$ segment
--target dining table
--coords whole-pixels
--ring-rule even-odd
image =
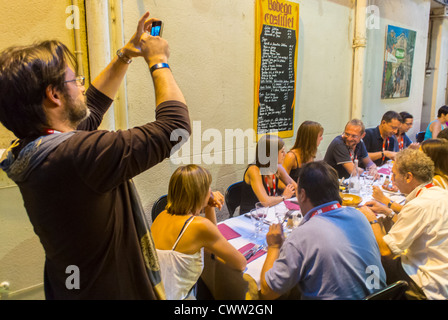
[[[260,280],[261,271],[266,258],[266,236],[270,224],[282,222],[285,238],[292,232],[299,232],[300,224],[304,214],[301,210],[296,198],[291,198],[269,208],[259,235],[255,236],[255,222],[247,212],[243,212],[239,215],[222,221],[217,224],[218,228],[225,238],[238,250],[243,254],[248,256],[246,269],[242,272],[230,268],[212,254],[205,252],[204,257],[204,269],[201,278],[215,300],[259,300]],[[390,174],[390,166],[385,166],[378,169],[379,177],[372,185],[381,186]],[[406,197],[398,191],[392,192],[383,189],[384,193],[391,199],[399,203],[404,203]],[[383,215],[377,215],[386,231],[391,227],[391,221]],[[361,206],[373,198],[371,193],[362,195],[362,202],[355,206]],[[286,218],[279,222],[279,211]],[[297,291],[288,293],[297,298]]]
[[[255,223],[248,213],[243,213],[238,216],[222,221],[217,225],[220,231],[229,242],[244,255],[248,256],[246,269],[243,272],[232,269],[228,267],[213,255],[209,253],[204,253],[204,269],[201,277],[215,300],[255,300],[259,299],[260,280],[260,275],[266,256],[266,236],[270,224],[279,222],[277,214],[280,212],[286,213],[294,219],[296,224],[302,219],[300,208],[295,198],[292,198],[269,208],[262,224],[261,230],[257,236],[255,234]],[[294,223],[284,220],[284,231],[286,238],[294,227]]]

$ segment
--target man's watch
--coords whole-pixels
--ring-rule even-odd
[[[391,209],[391,210],[387,215],[388,218],[392,219],[395,215],[396,214],[394,210]]]
[[[132,61],[132,59],[125,55],[122,51],[122,49],[118,49],[116,53],[119,59],[123,62],[127,64],[130,64]]]

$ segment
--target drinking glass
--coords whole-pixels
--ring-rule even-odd
[[[298,227],[303,218],[303,217],[301,212],[298,213],[293,215],[293,228],[294,228]]]
[[[284,222],[286,214],[287,209],[281,206],[275,206],[274,208],[275,212],[276,220],[277,218],[277,223],[283,224],[282,223]]]
[[[265,220],[267,216],[269,208],[270,207],[261,202],[257,202],[255,205],[257,215],[261,223],[261,228],[262,230],[265,223]]]
[[[366,198],[368,198],[372,197],[373,189],[372,187],[373,183],[373,177],[367,175],[362,178],[361,187],[361,197],[367,200]]]
[[[253,224],[254,226],[254,233],[252,237],[254,239],[258,239],[259,236],[262,228],[262,223],[257,213],[257,209],[252,209],[250,212],[250,216]]]

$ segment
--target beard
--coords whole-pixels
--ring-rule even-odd
[[[86,102],[86,98],[83,94],[83,99],[74,99],[69,95],[65,93],[66,107],[66,119],[71,125],[74,128],[78,127],[79,124],[90,116],[90,110],[87,106]]]

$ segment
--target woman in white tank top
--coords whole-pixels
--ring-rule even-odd
[[[239,252],[222,236],[216,225],[215,207],[221,208],[224,201],[221,192],[211,192],[211,175],[207,170],[196,165],[180,166],[170,178],[166,209],[158,215],[151,227],[152,234],[157,252],[167,299],[172,300],[195,299],[192,289],[203,271],[203,260],[202,253],[204,248],[212,253],[232,268],[243,271],[246,266],[246,261],[243,255]],[[203,210],[205,217],[199,215]]]

